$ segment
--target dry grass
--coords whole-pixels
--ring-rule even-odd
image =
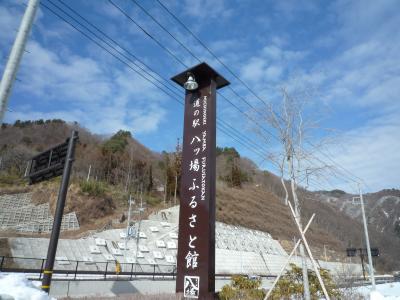
[[[299,237],[298,232],[287,206],[278,198],[274,192],[268,191],[264,188],[249,184],[240,189],[228,187],[219,181],[217,187],[217,193],[216,212],[217,220],[228,224],[237,225],[268,232],[276,239],[280,240],[286,251],[291,251],[293,244],[293,237]],[[316,216],[307,234],[308,240],[314,254],[317,258],[324,259],[324,245],[326,245],[328,260],[337,259],[343,261],[345,257],[345,250],[350,244],[355,245],[362,244],[362,228],[360,222],[349,217],[325,203],[308,199],[301,204],[304,225],[314,211]],[[61,238],[75,238],[86,236],[89,231],[98,230],[111,223],[113,228],[121,228],[126,225],[117,223],[127,208],[126,202],[105,197],[94,197],[81,193],[77,184],[72,183],[69,190],[64,213],[76,211],[81,228],[76,231],[62,232]],[[389,241],[387,237],[380,235],[372,228],[370,229],[371,239],[379,246],[385,245],[385,251],[377,261],[379,269],[388,269],[397,263],[394,259],[397,249],[392,247],[393,242]],[[58,191],[58,182],[54,181],[31,188],[33,192],[33,200],[37,205],[49,200],[51,209],[54,210]],[[18,234],[14,232],[4,232],[0,233],[3,237],[10,236],[48,237],[48,234]],[[162,203],[147,212],[145,217],[153,211],[164,208]]]
[[[290,252],[293,247],[293,237],[300,238],[288,207],[274,193],[250,184],[241,189],[229,188],[220,183],[217,187],[217,220],[228,224],[237,225],[268,232],[276,239],[280,240],[285,250]],[[313,200],[301,201],[302,223],[306,224],[313,213],[317,214],[306,235],[315,257],[324,260],[324,244],[326,247],[328,260],[345,261],[345,249],[351,245],[363,245],[363,230],[362,225],[357,219],[353,219],[328,204]],[[396,241],[390,240],[390,237],[380,234],[374,228],[369,227],[370,238],[373,242],[373,247],[379,247],[384,250],[376,261],[376,267],[382,271],[389,271],[397,268],[400,264],[396,258],[398,253],[398,247],[396,247]]]
[[[24,193],[30,192],[33,189],[29,186],[9,186],[7,187],[0,187],[0,196],[4,195],[8,195]]]
[[[8,240],[7,238],[0,238],[0,254],[3,256],[11,256],[11,253],[9,245]]]
[[[291,240],[294,236],[298,236],[298,232],[292,218],[288,207],[279,199],[273,194],[260,188],[252,186],[247,186],[242,189],[238,189],[223,187],[217,190],[217,220],[230,224],[239,225],[268,232],[276,239],[287,240]],[[311,240],[320,243],[332,243],[333,238],[327,231],[315,228],[318,226],[311,226],[310,231],[308,235]]]

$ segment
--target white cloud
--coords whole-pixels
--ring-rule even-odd
[[[133,130],[135,132],[148,133],[157,130],[159,124],[165,116],[166,112],[158,107],[153,106],[146,110],[131,110],[129,113],[129,118],[132,120],[131,123],[129,121],[127,122]]]
[[[372,190],[399,186],[398,173],[400,166],[400,152],[396,151],[400,146],[399,133],[400,123],[397,119],[400,112],[400,64],[400,41],[398,5],[397,1],[344,1],[340,0],[329,7],[330,14],[336,16],[336,22],[330,31],[325,33],[324,38],[317,39],[315,43],[320,47],[327,47],[332,50],[329,56],[317,56],[310,49],[313,59],[312,66],[308,68],[302,63],[309,53],[305,51],[295,51],[289,47],[290,43],[266,45],[262,52],[246,61],[241,70],[241,75],[257,90],[267,92],[270,99],[275,97],[273,90],[280,85],[293,86],[300,81],[305,85],[317,90],[323,103],[328,104],[334,111],[336,107],[349,110],[346,118],[354,114],[358,122],[349,122],[351,127],[345,127],[341,139],[343,147],[331,149],[333,158],[343,166],[364,179]],[[277,11],[293,17],[300,12],[292,8],[290,1],[278,5]],[[341,116],[337,116],[335,122],[341,127]],[[274,85],[273,78],[277,79]],[[344,182],[335,182],[340,185]]]
[[[250,59],[250,60],[247,64],[242,67],[241,73],[241,77],[242,77],[246,80],[253,81],[251,82],[256,82],[261,79],[263,75],[266,62],[263,58],[254,57]]]
[[[284,46],[279,46],[275,44],[267,44],[258,54],[251,57],[248,61],[242,62],[242,65],[240,75],[244,80],[248,82],[256,89],[261,91],[266,88],[277,87],[285,80],[288,74],[300,61],[306,57],[307,53],[306,51],[296,51],[284,48]],[[265,92],[272,95],[274,93],[270,90]]]
[[[0,6],[0,40],[2,41],[2,45],[7,45],[5,44],[10,43],[15,39],[16,30],[18,30],[22,15],[22,11],[10,3],[10,6]],[[11,49],[11,47],[8,48]]]
[[[394,115],[386,116],[370,121],[365,125],[345,133],[340,140],[341,147],[331,148],[329,152],[331,153],[335,161],[357,176],[363,179],[367,185],[368,191],[375,191],[386,188],[400,188],[399,176],[400,164],[400,142],[399,135],[400,121],[397,115],[393,114]],[[336,183],[346,189],[348,189],[348,184],[344,184],[342,181]]]
[[[285,1],[279,1],[273,2],[272,8],[276,15],[280,18],[284,19],[289,22],[293,20],[298,17],[304,17],[305,13],[309,13],[316,12],[318,9],[317,2],[298,0],[296,1],[289,0]]]
[[[332,10],[338,19],[339,25],[338,33],[350,43],[358,43],[362,42],[366,39],[377,39],[382,40],[399,35],[397,31],[400,17],[398,13],[399,3],[395,0],[376,1],[372,0],[355,0],[351,1],[347,0],[337,0],[332,6]]]
[[[227,7],[227,2],[224,0],[205,0],[201,1],[185,0],[183,6],[184,10],[187,15],[192,16],[198,18],[216,18],[214,17],[223,18],[230,17],[233,13],[233,9]]]
[[[22,81],[21,88],[28,93],[41,97],[46,96],[47,99],[60,100],[68,100],[84,102],[98,101],[106,96],[110,94],[111,87],[98,63],[91,59],[77,56],[61,56],[49,50],[42,47],[39,43],[33,41],[29,43],[30,52],[29,56],[25,56],[21,67],[20,76]]]
[[[22,81],[19,85],[19,90],[40,99],[39,103],[18,107],[13,106],[15,112],[9,113],[9,118],[15,119],[56,118],[61,118],[68,121],[77,121],[96,133],[111,133],[120,129],[131,130],[136,133],[147,133],[157,130],[166,111],[163,105],[165,97],[152,85],[127,68],[123,69],[116,68],[110,69],[108,65],[92,58],[75,55],[61,55],[45,48],[36,41],[31,41],[30,46],[30,54],[24,60],[20,70],[20,76]]]

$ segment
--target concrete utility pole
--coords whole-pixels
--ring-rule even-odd
[[[91,164],[89,167],[87,176],[86,181],[88,182],[90,178],[91,168]]]
[[[372,286],[372,290],[375,291],[376,289],[375,282],[373,265],[372,260],[371,250],[370,246],[369,237],[365,212],[363,198],[363,196],[360,184],[358,184],[359,190],[361,207],[362,211],[363,222],[364,228],[365,237],[367,250],[368,259],[370,272],[369,273],[371,281]]]
[[[129,197],[129,207],[128,212],[127,225],[125,241],[125,246],[124,248],[126,253],[127,247],[127,242],[129,235],[130,221],[131,213],[131,209],[132,199],[130,194]]]
[[[9,96],[10,96],[13,83],[16,77],[16,75],[25,47],[34,19],[36,12],[37,8],[39,5],[39,0],[29,0],[28,4],[19,29],[14,43],[5,68],[2,79],[0,83],[0,125],[4,124],[3,123],[5,112],[7,109],[7,104]]]
[[[139,250],[140,233],[142,216],[142,212],[144,212],[145,208],[144,209],[143,204],[142,193],[140,196],[140,207],[134,212],[137,212],[139,215],[138,226],[136,234],[136,245],[135,262],[135,273],[136,271],[137,261]]]

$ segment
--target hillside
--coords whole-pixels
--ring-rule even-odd
[[[386,235],[400,238],[400,190],[392,189],[387,189],[374,193],[368,193],[364,195],[364,203],[369,226],[375,227],[375,230]],[[326,203],[349,216],[355,219],[361,220],[362,219],[359,201],[353,199],[354,197],[358,197],[358,195],[348,194],[344,192],[340,193],[334,193],[323,191],[314,194],[315,199]]]
[[[22,178],[27,160],[33,155],[53,145],[64,141],[69,135],[72,128],[79,130],[80,142],[77,148],[71,185],[66,206],[66,212],[76,212],[81,228],[78,232],[63,233],[64,236],[81,235],[90,230],[101,229],[111,223],[115,226],[126,226],[123,222],[126,215],[128,194],[133,194],[137,199],[141,193],[148,206],[148,212],[174,204],[175,177],[176,173],[179,187],[180,151],[179,146],[175,153],[154,153],[135,139],[130,132],[120,131],[109,137],[95,136],[77,124],[70,124],[60,120],[38,121],[31,122],[17,122],[13,125],[4,125],[0,132],[0,155],[2,162],[0,169],[0,194],[31,191],[34,203],[50,202],[50,210],[54,211],[59,179],[35,186],[28,186]],[[251,160],[244,158],[233,148],[217,148],[217,220],[234,225],[239,225],[268,232],[289,250],[293,243],[293,238],[298,234],[290,215],[288,207],[282,203],[283,191],[279,178],[270,172],[259,170]],[[300,197],[304,224],[314,212],[316,217],[307,235],[317,257],[322,257],[325,245],[329,259],[343,257],[347,246],[363,247],[363,231],[358,207],[354,207],[351,202],[352,196],[341,191],[327,191],[313,192],[303,191]],[[370,223],[371,246],[380,247],[382,255],[376,262],[379,269],[386,270],[400,269],[400,263],[397,258],[400,241],[398,230],[400,192],[396,190],[385,190],[380,192],[365,195],[366,205]],[[86,182],[89,166],[91,166],[90,181]]]
[[[273,193],[262,188],[250,185],[240,189],[229,188],[219,185],[217,189],[217,218],[223,222],[240,225],[269,232],[275,238],[286,242],[282,243],[288,245],[288,249],[293,246],[293,236],[299,236],[290,215],[289,208]],[[344,258],[346,248],[350,246],[355,247],[364,247],[363,228],[359,220],[343,213],[327,203],[312,201],[302,201],[303,223],[311,217],[312,213],[316,213],[316,217],[307,235],[311,245],[318,257],[323,258],[323,249],[325,244],[329,257],[333,250],[336,256]],[[400,264],[397,258],[400,239],[394,239],[390,236],[383,235],[374,228],[370,226],[369,230],[372,247],[380,247],[381,255],[376,261],[376,266],[382,270],[391,270],[400,268]]]
[[[368,226],[370,233],[371,247],[379,247],[381,252],[381,257],[384,258],[393,255],[395,267],[399,269],[398,256],[398,248],[400,245],[400,191],[395,189],[387,189],[374,193],[368,193],[363,196]],[[333,191],[319,191],[309,195],[310,202],[314,202],[317,207],[321,204],[327,205],[337,213],[347,216],[361,224],[362,220],[361,209],[358,201],[353,201],[353,197],[358,197],[358,195],[354,195],[343,192]],[[363,236],[358,239],[358,244],[364,241]]]

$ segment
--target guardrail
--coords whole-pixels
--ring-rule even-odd
[[[174,265],[151,264],[129,263],[120,263],[117,261],[74,261],[56,260],[53,272],[55,274],[67,275],[68,277],[72,275],[74,280],[76,280],[78,275],[101,275],[105,281],[108,276],[117,275],[126,276],[130,279],[137,276],[158,277],[164,277],[166,276],[175,278],[176,274],[176,266]],[[8,256],[0,256],[0,272],[7,272],[39,274],[39,279],[41,279],[45,264],[46,259],[42,258],[12,257]]]
[[[105,280],[109,279],[116,280],[131,280],[138,277],[143,277],[155,279],[164,278],[170,278],[175,279],[176,275],[176,265],[151,264],[129,263],[120,263],[116,261],[95,262],[81,261],[74,261],[68,260],[68,264],[64,261],[56,260],[55,266],[52,274],[56,276],[52,278],[57,281],[57,275],[66,277],[70,280]],[[41,281],[46,259],[42,258],[32,258],[20,257],[0,256],[0,272],[26,273],[34,275],[38,273],[37,279]],[[216,274],[216,278],[231,278],[234,274]],[[262,278],[275,278],[275,275],[256,275]],[[98,275],[96,276],[81,276],[79,275]]]

